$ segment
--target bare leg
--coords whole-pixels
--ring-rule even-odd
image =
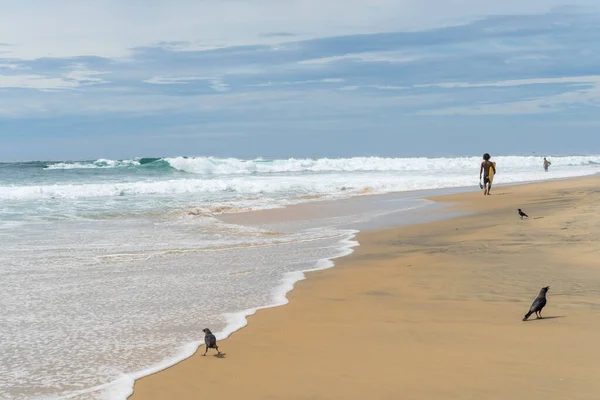
[[[220,354],[221,354],[219,350],[218,346],[215,347],[219,355]]]
[[[206,356],[208,350],[208,346],[206,346],[205,349],[205,354],[204,352],[203,356]]]

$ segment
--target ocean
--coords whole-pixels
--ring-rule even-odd
[[[247,316],[261,308],[286,304],[286,294],[306,271],[331,267],[335,258],[351,253],[360,224],[393,213],[397,221],[428,213],[432,203],[422,198],[424,190],[478,190],[480,156],[453,158],[426,158],[260,159],[248,160],[205,157],[144,158],[111,160],[0,163],[0,321],[0,399],[124,399],[131,393],[134,379],[153,373],[191,355],[203,340],[202,328],[209,327],[221,339],[245,325]],[[541,156],[506,156],[493,158],[498,164],[495,184],[507,184],[592,175],[600,172],[600,156],[552,156],[550,171],[544,173]],[[244,223],[241,217],[235,223],[223,216],[283,208],[298,204],[335,204],[353,198],[381,198],[390,193],[407,194],[342,212],[328,211],[319,216],[294,219],[287,222]]]

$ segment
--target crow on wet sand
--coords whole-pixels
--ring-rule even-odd
[[[529,310],[525,316],[524,315],[523,321],[527,321],[530,316],[534,313],[536,313],[537,320],[542,318],[541,313],[542,310],[545,306],[547,302],[546,298],[546,294],[549,289],[549,286],[542,288],[536,298],[533,302]]]
[[[205,334],[205,353],[202,355],[205,356],[208,350],[208,349],[212,348],[216,349],[218,354],[220,354],[220,352],[218,348],[215,335],[207,328],[206,328],[202,330]]]
[[[519,216],[520,214],[520,216],[522,220],[524,216],[525,217],[529,218],[530,217],[519,208],[518,211]]]

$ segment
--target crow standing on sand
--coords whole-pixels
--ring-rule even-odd
[[[530,217],[519,208],[518,211],[519,216],[520,214],[520,216],[522,220],[524,216],[525,217],[529,218]]]
[[[208,350],[208,349],[213,348],[217,350],[218,354],[220,354],[216,341],[216,338],[214,334],[213,335],[209,328],[202,329],[205,334],[205,353],[202,355],[205,356]]]
[[[549,286],[542,288],[539,293],[537,297],[533,302],[528,313],[524,316],[523,321],[527,321],[527,320],[531,314],[536,313],[536,317],[540,319],[542,318],[541,313],[542,310],[545,306],[547,301],[546,298],[546,294],[549,289]]]

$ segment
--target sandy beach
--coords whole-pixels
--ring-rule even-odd
[[[433,200],[448,203],[451,209],[472,211],[469,216],[393,229],[361,232],[357,239],[361,244],[351,256],[336,260],[335,268],[311,273],[288,295],[289,305],[261,311],[249,318],[249,325],[219,344],[224,355],[202,357],[203,350],[173,367],[137,381],[131,399],[420,399],[598,399],[600,395],[600,263],[600,177],[493,188],[492,196],[484,197],[481,192],[438,197]],[[541,287],[550,286],[543,320],[520,321]],[[531,218],[521,220],[516,213],[521,207]]]

